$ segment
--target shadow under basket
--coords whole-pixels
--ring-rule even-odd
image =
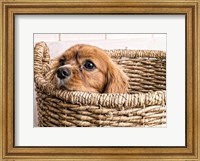
[[[104,93],[102,94],[76,91],[69,91],[56,89],[47,76],[51,69],[51,60],[48,47],[45,42],[40,42],[35,45],[34,52],[34,79],[36,88],[37,96],[36,96],[38,116],[38,126],[43,127],[66,127],[70,126],[79,127],[154,127],[166,127],[166,53],[162,51],[148,50],[129,50],[125,49],[107,50],[106,51],[117,64],[120,65],[129,78],[129,82],[130,86],[127,94],[108,94]]]

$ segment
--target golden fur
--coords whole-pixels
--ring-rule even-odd
[[[66,89],[72,91],[76,90],[81,91],[89,92],[106,93],[126,93],[128,86],[128,78],[118,65],[113,62],[108,54],[103,50],[97,47],[89,45],[75,45],[70,48],[63,53],[60,57],[58,57],[57,71],[62,68],[63,69],[67,69],[70,73],[70,75],[63,79],[59,79],[58,74],[55,74],[56,82],[57,87]],[[87,61],[92,62],[95,66],[93,70],[89,70],[83,65]]]

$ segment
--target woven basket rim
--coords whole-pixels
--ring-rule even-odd
[[[149,58],[159,58],[163,59],[166,58],[166,51],[162,50],[155,50],[139,49],[123,49],[119,48],[117,49],[108,49],[110,50],[105,49],[104,51],[109,54],[112,58],[119,58],[124,57],[133,58],[137,58],[141,57],[142,58],[146,57]],[[43,46],[45,45],[48,49],[47,43],[43,41],[39,42],[38,42],[34,45],[37,46]]]
[[[113,58],[120,58],[124,57],[131,58],[145,58],[145,57],[149,59],[150,58],[165,59],[166,57],[166,52],[161,50],[142,50],[126,49],[113,49],[109,50],[104,50]]]
[[[132,94],[98,93],[85,92],[75,91],[68,91],[60,89],[56,89],[53,85],[44,78],[42,73],[43,73],[44,68],[50,64],[50,60],[51,60],[49,53],[49,49],[46,43],[44,42],[38,42],[40,43],[36,43],[34,50],[34,79],[36,87],[37,88],[38,88],[43,92],[50,96],[52,96],[58,98],[63,101],[68,101],[75,104],[94,105],[96,105],[104,107],[108,106],[112,108],[126,109],[139,106],[144,106],[149,105],[147,106],[156,105],[165,105],[166,101],[166,91],[164,90],[145,93]],[[165,58],[165,52],[163,51],[152,50],[152,54],[146,54],[150,51],[148,50],[133,50],[137,52],[133,52],[130,54],[127,52],[131,50],[129,50],[125,49],[123,54],[119,55],[119,53],[115,54],[114,55],[114,50],[110,50],[111,54],[111,56],[115,57],[120,56],[124,56],[128,54],[132,57],[141,57],[152,56],[154,59],[157,55],[158,58]],[[118,49],[117,49],[117,51],[123,51]],[[142,53],[141,52],[141,51],[146,51]],[[154,54],[153,55],[153,51],[156,53]]]
[[[90,92],[74,91],[68,91],[59,89],[55,89],[53,85],[49,83],[45,84],[43,84],[36,87],[38,87],[49,96],[58,98],[63,101],[69,102],[74,104],[87,105],[100,106],[104,107],[109,106],[110,108],[127,109],[135,107],[140,107],[156,105],[165,105],[166,101],[166,91],[164,90],[157,91],[145,93],[129,94],[125,94],[105,93],[94,93]]]

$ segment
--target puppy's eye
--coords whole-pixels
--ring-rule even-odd
[[[85,69],[90,71],[95,69],[96,67],[93,62],[89,61],[91,60],[86,60],[85,64],[84,62],[84,67]]]
[[[62,58],[59,62],[61,66],[65,65],[65,60],[63,59]]]

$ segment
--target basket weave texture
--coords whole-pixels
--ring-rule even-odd
[[[40,42],[35,45],[34,52],[34,78],[37,95],[36,99],[37,103],[38,119],[38,126],[45,127],[51,127],[55,126],[60,127],[66,127],[70,126],[81,127],[102,127],[106,126],[113,127],[166,127],[166,55],[164,51],[146,50],[129,50],[125,49],[107,50],[106,51],[116,63],[120,65],[129,78],[129,82],[130,86],[127,94],[102,94],[76,91],[68,91],[60,89],[56,89],[54,85],[51,83],[51,79],[52,72],[51,68],[52,62],[49,52],[49,48],[45,42]]]

